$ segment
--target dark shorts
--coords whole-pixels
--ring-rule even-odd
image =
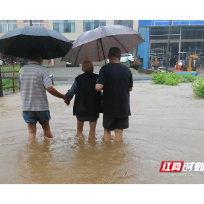
[[[103,115],[103,127],[108,130],[122,129],[126,129],[129,128],[129,117],[121,118],[111,118],[105,115]]]
[[[51,111],[48,110],[44,111],[23,111],[22,116],[23,114],[23,117],[26,123],[32,124],[36,124],[38,122],[42,125],[49,121],[51,119],[50,112]]]
[[[77,115],[76,117],[78,118],[76,119],[82,122],[89,121],[90,122],[94,122],[98,120],[99,116],[99,114],[95,114],[97,115],[87,116],[81,116]]]

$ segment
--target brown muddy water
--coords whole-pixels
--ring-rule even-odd
[[[48,139],[41,137],[42,131],[40,125],[38,125],[37,140],[33,142],[27,142],[27,127],[21,115],[20,100],[20,93],[7,95],[0,99],[0,184],[12,183],[27,184],[45,183],[50,184],[64,184],[85,183],[102,184],[106,183],[119,184],[170,183],[204,183],[204,172],[192,172],[194,176],[173,176],[169,173],[161,173],[159,172],[162,161],[204,162],[204,100],[194,96],[191,88],[191,84],[182,84],[178,86],[172,87],[160,85],[152,85],[148,82],[134,83],[134,89],[131,93],[131,107],[130,128],[124,131],[124,140],[121,144],[113,141],[104,143],[102,140],[103,131],[102,124],[102,113],[98,121],[96,141],[88,141],[88,123],[85,123],[84,132],[87,138],[83,139],[78,139],[74,137],[76,129],[76,119],[72,114],[73,100],[68,108],[62,100],[54,97],[48,94],[48,99],[50,103],[51,118],[51,127],[54,138]],[[56,85],[55,88],[64,94],[70,85]]]

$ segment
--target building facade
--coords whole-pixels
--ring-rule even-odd
[[[100,26],[123,25],[127,26],[137,31],[138,31],[138,20],[32,20],[33,27],[34,26],[43,26],[61,33],[63,35],[69,40],[73,42],[74,41],[75,41],[82,32],[90,30],[96,28]],[[0,20],[0,36],[9,31],[16,28],[19,28],[30,25],[30,21],[28,20]],[[61,61],[61,58],[57,59],[52,60],[54,66],[65,66],[66,63]],[[44,65],[51,63],[51,61],[44,60]],[[130,51],[134,54],[135,50]],[[0,58],[2,57],[4,56],[0,56]]]
[[[204,20],[171,20],[170,39],[170,53],[168,63],[166,59],[168,38],[169,29],[169,25],[170,21],[168,20],[139,20],[139,31],[144,39],[145,39],[145,43],[140,44],[138,47],[138,56],[143,57],[143,67],[147,68],[151,67],[151,62],[159,61],[159,66],[165,66],[167,62],[169,66],[173,67],[178,60],[188,61],[190,55],[198,55],[201,59],[204,54]]]

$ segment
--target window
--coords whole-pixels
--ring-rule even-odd
[[[183,26],[182,29],[182,39],[203,39],[204,35],[204,26]]]
[[[32,26],[37,27],[43,27],[44,25],[44,21],[42,20],[32,20]],[[24,20],[24,26],[30,26],[30,20]]]
[[[114,20],[114,25],[123,25],[133,29],[133,20]]]
[[[88,31],[96,28],[100,26],[105,26],[106,25],[106,21],[104,20],[84,20],[83,23],[83,31]]]
[[[75,20],[54,20],[53,23],[53,30],[54,30],[61,33],[75,33]]]
[[[167,26],[157,26],[153,27],[150,27],[150,40],[155,40],[168,39],[169,29],[169,27]],[[180,27],[178,26],[171,26],[171,32],[170,39],[180,39]]]
[[[15,20],[0,20],[0,33],[7,33],[7,32],[17,28],[17,21]]]
[[[159,26],[157,27],[150,27],[150,37],[151,41],[152,39],[156,40],[161,39],[168,39],[168,27]]]

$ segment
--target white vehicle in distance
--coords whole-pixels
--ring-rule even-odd
[[[132,54],[128,53],[122,53],[121,55],[120,62],[122,62],[122,63],[127,61],[127,59],[130,63],[130,65],[133,61],[134,63],[134,58]],[[106,59],[106,63],[109,63],[109,59]]]
[[[74,64],[67,62],[66,63],[66,67],[79,67],[81,65],[79,64]]]

